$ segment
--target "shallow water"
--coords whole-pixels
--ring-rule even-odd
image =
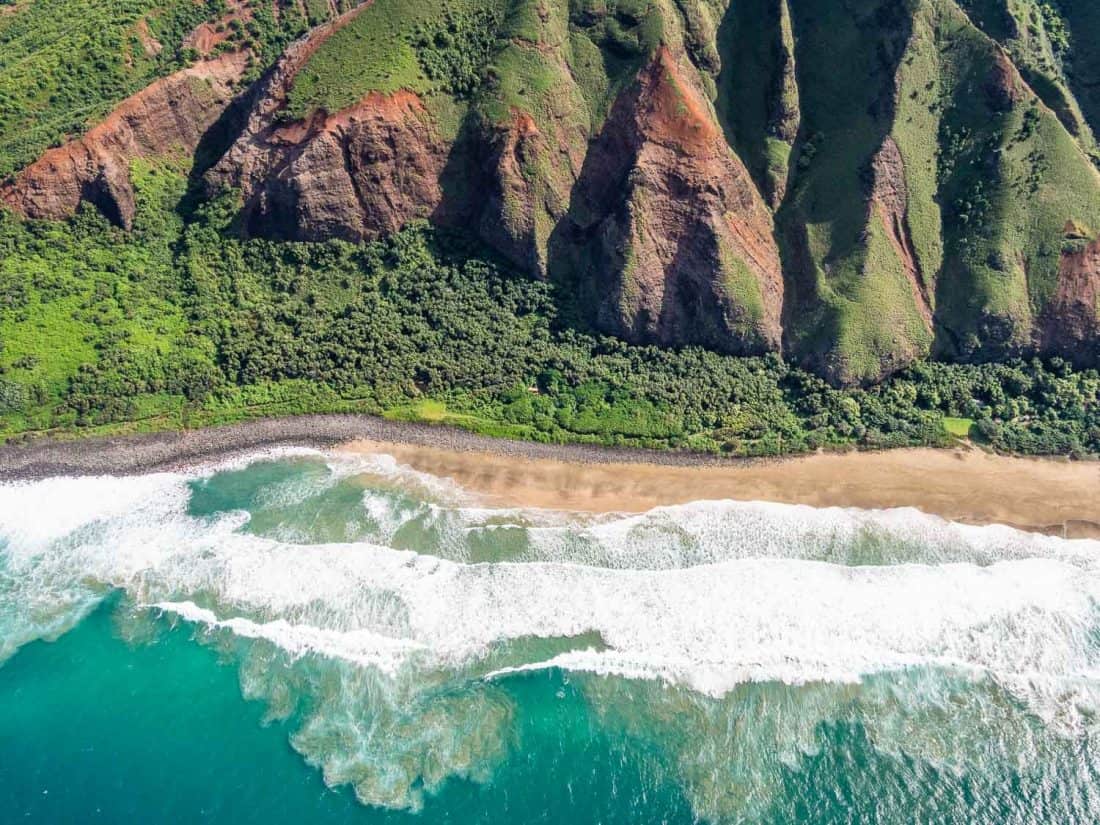
[[[912,511],[875,512],[711,501],[627,516],[489,509],[450,482],[404,468],[390,458],[295,450],[263,454],[193,473],[0,485],[0,820],[40,822],[811,822],[1078,823],[1100,819],[1097,709],[1100,703],[1100,543],[956,525]]]

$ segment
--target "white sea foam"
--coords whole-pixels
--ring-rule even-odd
[[[953,523],[911,508],[871,511],[843,508],[818,509],[805,506],[761,502],[706,501],[671,507],[660,507],[643,514],[599,519],[591,524],[531,525],[529,560],[579,560],[589,564],[634,569],[659,569],[718,562],[735,558],[783,558],[818,560],[847,565],[877,565],[916,562],[926,564],[966,562],[982,565],[1009,559],[1052,557],[1092,566],[1100,553],[1100,541],[1065,541],[1054,537],[1027,533],[1001,525],[975,526]],[[576,557],[578,542],[585,542],[584,556]]]
[[[600,523],[530,528],[529,559],[564,557],[565,536],[585,534],[600,551],[595,558],[517,563],[465,564],[372,544],[298,545],[241,533],[245,513],[199,520],[186,516],[187,476],[162,474],[138,478],[58,479],[0,487],[0,535],[7,545],[8,574],[22,597],[41,601],[79,587],[120,588],[140,603],[185,603],[202,593],[202,610],[175,610],[188,618],[260,635],[296,651],[315,651],[391,669],[411,650],[430,652],[440,665],[474,660],[506,640],[600,633],[608,649],[565,653],[550,661],[553,666],[667,680],[718,696],[742,681],[853,681],[868,673],[931,664],[982,669],[1008,679],[1096,677],[1098,655],[1094,638],[1100,589],[1095,543],[1066,541],[1000,528],[962,527],[909,510],[878,513],[730,502],[688,505]],[[912,543],[932,561],[959,556],[985,564],[899,564],[856,567],[812,561],[865,539],[870,530],[880,545]],[[353,473],[375,464],[355,460]]]
[[[293,625],[283,619],[260,623],[239,616],[220,621],[214,612],[188,602],[161,602],[151,606],[159,611],[175,615],[186,621],[201,624],[212,630],[227,630],[237,637],[245,639],[264,639],[296,657],[312,653],[335,656],[353,663],[375,667],[392,676],[410,655],[424,650],[425,646],[418,642],[384,636],[364,629],[345,631],[337,631],[305,625]]]
[[[466,566],[378,547],[330,546],[295,555],[292,575],[285,570],[284,548],[254,542],[224,558],[217,576],[220,603],[253,615],[290,617],[282,630],[289,644],[359,661],[371,654],[340,634],[389,633],[432,654],[436,666],[456,666],[487,655],[495,643],[531,637],[560,638],[598,631],[608,649],[562,654],[553,665],[635,678],[661,678],[717,697],[745,681],[855,681],[866,674],[927,664],[987,671],[1027,697],[1042,680],[1095,679],[1098,661],[1095,643],[1097,581],[1083,580],[1078,569],[1049,559],[1009,562],[982,569],[974,566],[847,568],[802,561],[741,560],[684,570],[635,572],[545,563]],[[213,580],[209,571],[186,583],[197,571],[174,569],[162,588],[180,590]],[[386,621],[385,605],[400,605],[400,622]],[[375,664],[391,668],[392,650]]]
[[[414,807],[423,792],[416,779],[427,770],[437,785],[450,772],[479,778],[485,759],[501,757],[509,710],[498,696],[416,699],[417,687],[484,673],[486,689],[513,675],[546,667],[644,681],[646,692],[666,684],[669,707],[687,704],[702,724],[750,686],[781,682],[821,696],[821,718],[835,718],[858,685],[866,702],[882,709],[901,702],[874,674],[942,671],[986,683],[1025,705],[1053,731],[1091,731],[1100,703],[1100,544],[1027,534],[1003,527],[964,527],[910,510],[878,512],[715,501],[661,509],[635,516],[594,516],[478,507],[452,485],[401,467],[390,458],[330,456],[315,451],[266,452],[262,460],[316,459],[329,465],[327,474],[279,481],[256,496],[253,513],[238,509],[201,517],[188,515],[189,487],[203,472],[124,478],[57,479],[0,486],[0,661],[33,638],[52,638],[72,626],[111,591],[123,591],[127,603],[193,623],[201,634],[235,639],[280,653],[291,663],[327,662],[338,669],[336,678],[294,742],[334,782],[352,781],[363,800]],[[318,498],[359,476],[382,484],[365,483],[359,513],[379,525],[371,542],[296,543],[249,531],[254,518]],[[925,753],[955,758],[952,740],[911,731],[884,709],[884,718],[864,722],[888,751],[918,743]],[[275,705],[296,688],[266,659],[242,666],[242,685]],[[816,716],[790,719],[791,754],[806,744]],[[597,637],[600,648],[556,646],[552,654],[526,641]],[[375,720],[363,734],[374,745],[346,746],[367,703]],[[417,552],[386,545],[412,525],[423,544]],[[977,723],[1002,707],[995,696],[975,709]],[[719,809],[720,786],[714,785],[699,810]],[[446,751],[451,763],[434,763],[430,754]],[[482,718],[491,720],[492,734],[476,728]],[[955,700],[936,696],[929,700],[937,708]],[[900,715],[910,719],[921,711],[906,706]],[[240,459],[217,472],[248,466]]]

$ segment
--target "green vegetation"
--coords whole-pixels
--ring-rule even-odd
[[[729,142],[736,150],[761,189],[773,204],[779,203],[786,185],[791,148],[798,130],[799,110],[798,90],[794,80],[794,44],[786,1],[749,0],[732,5],[717,33],[721,71],[717,79],[716,107]]]
[[[560,323],[559,296],[551,284],[517,276],[466,242],[418,226],[374,244],[295,244],[237,240],[227,235],[237,204],[226,198],[203,205],[188,223],[174,211],[186,186],[182,174],[163,166],[141,164],[132,170],[140,201],[133,234],[118,231],[89,209],[67,224],[0,219],[0,436],[52,429],[73,431],[175,428],[296,412],[365,411],[399,419],[449,423],[476,431],[531,439],[683,448],[743,455],[769,455],[830,447],[877,447],[949,443],[961,417],[974,420],[973,437],[1000,449],[1029,453],[1100,453],[1100,374],[1074,371],[1059,360],[969,367],[922,363],[873,390],[841,391],[775,357],[732,358],[695,348],[665,350],[577,332]]]
[[[974,420],[967,418],[944,417],[944,429],[951,435],[957,438],[969,438],[974,425]]]
[[[193,63],[199,56],[195,49],[183,47],[188,36],[200,23],[220,21],[228,12],[226,0],[27,0],[0,14],[0,181],[32,161],[46,149],[79,134],[104,117],[115,105],[156,79]],[[294,3],[281,3],[277,0],[245,0],[252,19],[219,24],[228,30],[222,49],[250,49],[254,58],[250,80],[279,56],[287,45],[311,25],[322,21],[313,13],[307,22]],[[320,3],[324,15],[329,14],[328,3]],[[341,0],[340,8],[349,7],[351,0]]]
[[[671,12],[648,0],[579,0],[573,3],[562,0],[375,0],[344,27],[326,40],[296,76],[284,115],[288,119],[301,118],[318,109],[333,112],[352,106],[370,92],[392,93],[404,89],[428,98],[477,98],[491,123],[505,121],[513,109],[532,114],[539,124],[561,114],[564,99],[573,109],[588,110],[594,123],[605,116],[610,94],[631,78],[640,61],[661,42],[663,18]],[[579,92],[563,87],[563,75]]]
[[[1055,291],[1066,226],[1100,227],[1100,179],[1080,148],[1056,117],[1010,76],[998,77],[993,68],[998,57],[997,48],[973,29],[960,24],[954,41],[964,47],[945,50],[942,57],[956,86],[941,102],[941,158],[939,200],[944,209],[945,263],[938,290],[938,313],[952,340],[940,340],[940,349],[950,355],[986,359],[1001,357],[1027,343],[1034,317],[1040,313]],[[983,95],[972,95],[972,88],[983,88]]]
[[[30,0],[26,5],[0,17],[0,179],[34,159],[46,147],[82,130],[105,114],[115,104],[153,79],[183,66],[186,57],[180,48],[185,35],[203,20],[217,15],[221,1],[109,0],[92,4],[81,0]]]
[[[776,153],[776,112],[787,113],[794,105],[781,81],[787,52],[779,5],[750,0],[729,12],[719,39],[728,68],[719,78],[719,105],[731,140],[766,193],[782,180],[787,190],[776,215],[796,312],[789,334],[794,354],[843,382],[875,381],[897,364],[930,354],[965,360],[992,360],[1028,350],[1038,321],[1055,292],[1066,226],[1100,227],[1100,180],[1085,154],[1094,146],[1082,113],[1055,100],[1072,101],[1064,68],[1078,56],[1072,21],[1084,19],[1073,3],[1026,0],[966,0],[967,17],[953,0],[871,0],[850,4],[806,0],[790,3],[800,121],[786,182],[782,157]],[[882,204],[867,203],[876,192],[899,193],[905,214],[891,217]],[[1005,45],[1024,75],[1021,79],[991,36]],[[928,318],[935,313],[935,338]]]
[[[853,8],[823,0],[790,3],[795,65],[829,67],[828,71],[798,72],[800,131],[791,156],[791,179],[777,218],[789,261],[800,260],[792,290],[806,320],[791,331],[792,346],[802,357],[846,381],[874,381],[896,364],[928,354],[932,340],[905,265],[878,209],[869,208],[868,200],[878,176],[896,176],[890,185],[906,185],[909,176],[928,172],[918,161],[905,158],[904,170],[876,164],[876,158],[892,138],[904,158],[908,150],[893,105],[905,53],[922,39],[914,32],[920,0],[862,3]],[[766,146],[759,125],[730,110],[740,121],[734,131],[754,137],[763,164]],[[913,232],[914,257],[932,257],[919,243],[921,236]],[[742,81],[735,75],[728,81],[738,86]],[[750,76],[746,83],[763,82]]]
[[[793,355],[836,381],[865,384],[929,354],[977,361],[1006,359],[1029,347],[1055,289],[1062,253],[1083,250],[1100,229],[1100,178],[1089,163],[1100,80],[1093,32],[1100,19],[1087,0],[970,0],[936,0],[743,0],[373,0],[323,43],[295,77],[283,118],[344,109],[371,92],[413,91],[460,154],[511,128],[538,135],[515,154],[519,181],[502,179],[500,219],[509,239],[534,240],[539,268],[557,275],[547,250],[577,182],[576,167],[616,98],[663,43],[712,99],[730,142],[775,210],[787,277],[788,335]],[[518,278],[472,242],[416,227],[378,244],[276,244],[234,236],[232,197],[198,205],[197,189],[183,199],[188,163],[140,162],[131,169],[140,204],[133,234],[115,231],[89,208],[65,225],[0,218],[0,437],[51,429],[174,427],[286,412],[360,410],[536,439],[620,443],[762,455],[827,447],[941,444],[964,437],[1005,450],[1085,454],[1100,451],[1096,372],[1073,372],[1061,361],[964,367],[922,363],[869,390],[840,391],[777,358],[733,359],[692,348],[676,351],[634,346],[572,329],[568,320],[585,316],[558,285]],[[0,12],[0,177],[8,176],[48,146],[81,131],[142,85],[199,58],[186,37],[205,20],[226,38],[216,50],[250,50],[253,78],[306,29],[354,6],[353,1],[209,0],[25,0]],[[733,326],[749,329],[769,309],[755,273],[724,248],[719,282]],[[627,247],[624,301],[636,302],[640,286],[629,278],[638,251]],[[998,43],[1021,69],[1021,82]]]
[[[1095,162],[1100,160],[1094,134],[1096,111],[1083,111],[1091,102],[1090,63],[1094,46],[1096,24],[1100,19],[1090,8],[1096,4],[1074,0],[963,0],[962,4],[976,25],[1005,48],[1029,85],[1076,139],[1084,151],[1093,156]]]
[[[375,0],[346,25],[327,39],[296,76],[289,99],[285,117],[300,118],[319,108],[331,112],[347,108],[372,91],[390,93],[403,89],[421,94],[444,92],[455,95],[468,95],[478,87],[482,69],[495,44],[504,9],[503,0],[485,3],[474,0]]]

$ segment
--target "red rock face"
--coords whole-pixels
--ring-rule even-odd
[[[253,19],[253,9],[242,0],[227,0],[225,7],[225,14],[215,23],[202,23],[191,32],[184,40],[182,44],[183,48],[193,48],[201,55],[206,56],[210,55],[216,47],[227,40],[233,31],[228,24],[236,21],[242,24]]]
[[[354,107],[331,117],[322,113],[311,121],[280,125],[270,120],[259,121],[259,128],[248,130],[206,178],[214,189],[232,185],[241,189],[244,200],[244,225],[248,234],[296,240],[319,240],[334,237],[357,241],[396,231],[413,219],[430,217],[441,202],[440,176],[446,163],[448,146],[440,139],[418,98],[410,92],[399,92],[392,95],[370,94]]]
[[[1086,245],[1079,251],[1064,251],[1061,257],[1057,289],[1054,297],[1047,306],[1038,326],[1040,348],[1047,353],[1067,355],[1078,364],[1100,365],[1100,238]]]
[[[413,220],[424,219],[474,232],[510,260],[536,274],[546,274],[548,232],[565,211],[581,158],[559,150],[566,138],[542,134],[530,115],[515,111],[512,121],[496,125],[480,123],[456,145],[442,138],[430,113],[414,93],[401,91],[388,95],[371,93],[349,109],[330,116],[322,112],[310,120],[282,123],[279,117],[294,75],[307,56],[295,51],[288,54],[255,95],[249,122],[232,148],[205,177],[211,193],[229,187],[240,188],[244,202],[243,225],[249,235],[298,240],[318,240],[335,237],[353,241],[372,239],[398,230]],[[526,172],[552,156],[559,165],[564,154],[568,161],[562,184]],[[308,42],[299,51],[316,48]]]
[[[575,266],[583,267],[587,258],[601,328],[632,341],[676,345],[697,343],[736,354],[780,349],[783,278],[769,212],[740,160],[732,153],[703,98],[668,51],[663,49],[630,90],[621,96],[587,158],[569,216],[568,243],[576,245]]]
[[[370,4],[360,6],[312,32],[309,37],[289,47],[274,69],[254,88],[248,118],[236,141],[205,177],[211,193],[230,187],[240,189],[244,201],[243,224],[248,235],[295,240],[320,240],[336,237],[354,242],[398,230],[412,219],[430,217],[441,201],[440,181],[449,148],[437,135],[433,124],[416,95],[404,91],[389,95],[371,93],[352,108],[332,115],[319,111],[312,119],[285,123],[279,118],[296,74],[314,52],[332,34]]]
[[[120,104],[108,117],[81,138],[51,150],[17,176],[14,182],[0,189],[0,202],[31,218],[61,219],[72,215],[82,201],[91,202],[115,222],[129,229],[134,215],[134,195],[130,180],[130,163],[137,158],[178,154],[191,158],[208,129],[218,120],[233,98],[232,84],[244,74],[247,55],[237,52],[197,64],[158,81]]]
[[[1002,111],[1011,109],[1014,105],[1023,101],[1027,96],[1026,87],[1017,69],[1008,56],[1002,51],[998,51],[993,67],[983,87],[985,93],[990,104],[993,109]]]

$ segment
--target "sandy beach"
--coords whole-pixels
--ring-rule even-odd
[[[871,509],[911,507],[955,521],[978,524],[998,523],[1071,537],[1100,538],[1100,464],[997,456],[977,450],[914,449],[872,453],[821,454],[777,461],[678,466],[615,462],[573,462],[542,458],[520,459],[486,452],[459,452],[415,445],[358,441],[341,448],[361,452],[383,452],[416,469],[451,479],[494,505],[535,507],[600,512],[641,512],[660,506],[703,500],[759,500],[824,507],[838,506]]]
[[[63,441],[50,439],[0,446],[0,481],[42,478],[51,475],[133,474],[186,468],[269,447],[300,445],[342,450],[385,452],[413,468],[451,479],[493,505],[511,505],[606,512],[635,512],[697,500],[763,500],[823,507],[841,506],[871,509],[911,507],[955,521],[978,524],[999,523],[1071,537],[1100,537],[1100,463],[996,456],[974,449],[941,450],[913,449],[868,453],[831,453],[784,459],[740,460],[685,453],[603,448],[583,445],[552,445],[493,439],[450,428],[402,423],[357,414],[269,419],[204,430]]]

